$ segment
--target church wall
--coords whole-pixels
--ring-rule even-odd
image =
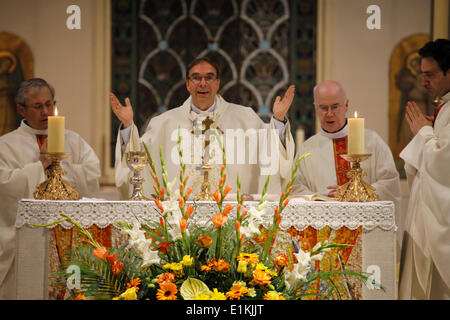
[[[1,0],[0,5],[0,31],[12,33],[22,38],[32,50],[35,65],[34,76],[44,78],[55,87],[57,104],[66,119],[66,128],[78,132],[88,143],[93,144],[95,134],[94,130],[93,81],[92,77],[93,63],[93,16],[94,1],[86,0]],[[66,20],[71,15],[66,13],[66,8],[72,4],[77,4],[81,10],[81,30],[69,30],[66,26]]]
[[[349,116],[353,116],[355,109],[365,120],[366,127],[376,131],[387,144],[389,137],[388,127],[389,93],[389,62],[392,51],[396,44],[406,37],[418,33],[429,33],[431,24],[431,1],[427,0],[339,0],[332,3],[332,35],[331,42],[328,47],[332,50],[329,76],[343,83],[349,99]],[[380,7],[381,29],[369,30],[366,24],[367,20],[372,14],[365,12],[370,5],[376,5]]]

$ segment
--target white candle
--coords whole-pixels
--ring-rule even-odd
[[[64,152],[64,147],[65,139],[64,141],[65,125],[65,117],[61,116],[58,116],[58,110],[55,104],[55,116],[48,116],[48,149],[47,147],[48,152]]]
[[[355,118],[348,118],[348,154],[364,154],[364,118],[357,118],[357,112],[355,112]]]

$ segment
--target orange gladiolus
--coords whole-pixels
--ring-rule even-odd
[[[276,221],[276,224],[279,225],[281,221],[282,217],[283,216],[279,215]]]
[[[103,260],[106,261],[107,257],[110,252],[110,251],[107,250],[106,247],[100,247],[102,248],[97,248],[93,250],[93,254],[94,256]]]
[[[283,204],[283,207],[286,207],[288,205],[289,201],[289,199],[286,199]]]
[[[183,208],[185,204],[184,199],[185,198],[181,197],[178,199],[180,208]]]
[[[180,229],[182,233],[184,233],[186,229],[187,225],[186,219],[183,217],[181,217],[180,222]]]
[[[184,188],[184,184],[182,183],[181,182],[179,186],[180,192],[181,193],[183,193]]]
[[[161,204],[158,198],[155,198],[154,201],[155,203],[161,211],[162,212],[164,212],[164,209]]]
[[[192,206],[188,205],[187,204],[186,213],[186,219],[189,219],[192,214],[194,210],[194,208]]]
[[[235,228],[237,232],[240,228],[240,222],[238,221],[235,222]]]
[[[215,226],[218,227],[222,227],[228,220],[228,216],[219,212],[215,215],[217,216],[212,217],[212,221]]]
[[[165,194],[164,189],[162,186],[160,189],[160,196],[162,201],[164,201],[164,192]]]
[[[213,194],[214,200],[215,198],[216,203],[219,203],[220,201],[219,191],[217,189]]]
[[[233,189],[227,184],[225,187],[223,195],[224,198],[229,192],[230,191]]]
[[[122,271],[123,267],[123,263],[119,262],[116,257],[116,254],[106,257],[111,266],[111,270],[114,275],[117,276]]]
[[[227,203],[224,209],[223,214],[228,215],[228,214],[233,208],[233,206],[229,203]]]
[[[185,199],[188,199],[189,196],[192,192],[192,188],[187,188],[185,196]]]
[[[222,176],[219,180],[219,187],[221,187],[222,186],[224,181],[223,177]]]

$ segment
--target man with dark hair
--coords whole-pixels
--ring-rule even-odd
[[[406,221],[400,278],[399,297],[403,299],[450,299],[450,171],[448,167],[450,162],[450,42],[447,38],[427,42],[419,51],[421,58],[421,69],[422,83],[432,96],[442,100],[432,117],[424,115],[415,102],[408,102],[405,115],[411,130],[416,135],[400,154],[401,158],[405,160],[405,169],[411,190]]]
[[[45,169],[51,164],[51,160],[41,154],[47,150],[46,142],[48,123],[48,116],[53,115],[55,103],[54,98],[55,92],[52,86],[42,79],[34,78],[21,83],[16,96],[17,110],[23,118],[19,128],[0,137],[0,201],[1,205],[0,214],[0,299],[16,299],[15,262],[15,253],[16,231],[15,224],[18,201],[23,198],[32,198],[37,185],[46,179]],[[73,184],[81,196],[87,196],[98,190],[99,186],[98,180],[101,174],[99,160],[90,146],[76,133],[65,129],[65,151],[70,153],[69,157],[61,161],[61,166],[67,173],[63,178]]]
[[[289,172],[294,154],[294,145],[286,115],[294,96],[294,86],[290,86],[283,98],[277,96],[273,108],[273,115],[270,124],[265,124],[251,108],[238,105],[225,101],[218,93],[220,85],[220,71],[217,65],[207,58],[199,58],[188,66],[185,83],[190,96],[182,105],[151,119],[144,135],[140,140],[137,129],[133,122],[133,112],[129,98],[125,99],[126,105],[122,106],[114,94],[110,94],[112,110],[122,123],[116,148],[116,186],[123,187],[122,194],[128,196],[130,171],[124,159],[124,152],[134,148],[140,148],[140,142],[144,141],[149,148],[159,176],[161,174],[159,149],[161,145],[169,180],[176,178],[179,182],[179,158],[177,150],[178,131],[182,133],[183,161],[186,165],[186,172],[189,176],[188,184],[193,190],[193,195],[199,194],[203,179],[200,167],[206,164],[212,166],[208,173],[212,192],[217,188],[222,158],[215,136],[215,128],[221,136],[226,150],[226,163],[227,183],[236,191],[236,180],[238,175],[242,186],[241,192],[251,194],[260,193],[267,175],[271,175],[268,193],[280,193],[285,179],[289,178]],[[153,191],[153,182],[147,170],[144,170],[144,192],[149,199]]]

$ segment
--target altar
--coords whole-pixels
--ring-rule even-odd
[[[391,201],[363,202],[340,202],[308,201],[301,199],[292,199],[284,210],[275,248],[281,251],[285,244],[297,243],[307,248],[314,245],[319,239],[353,244],[351,248],[339,255],[339,260],[325,259],[329,265],[321,268],[337,266],[351,270],[372,274],[373,279],[381,283],[385,291],[375,290],[369,286],[347,283],[345,288],[352,299],[397,299],[396,252],[396,231],[394,205]],[[118,227],[118,222],[142,222],[146,220],[158,221],[159,217],[154,201],[111,201],[84,198],[77,201],[58,201],[23,199],[19,202],[16,223],[17,232],[16,255],[17,299],[54,299],[49,289],[49,276],[54,270],[54,242],[52,230],[55,226],[44,228],[30,226],[30,224],[46,224],[61,219],[60,213],[64,213],[77,221],[85,228],[95,226],[101,229],[110,228],[111,245],[123,244],[125,240]],[[189,222],[198,225],[209,224],[217,209],[215,202],[189,202],[196,209]],[[58,224],[62,229],[72,229],[72,225],[65,221]],[[268,226],[272,218],[268,216],[263,226]],[[279,204],[272,201],[268,207],[274,208]],[[248,206],[257,204],[249,201],[244,203]]]

